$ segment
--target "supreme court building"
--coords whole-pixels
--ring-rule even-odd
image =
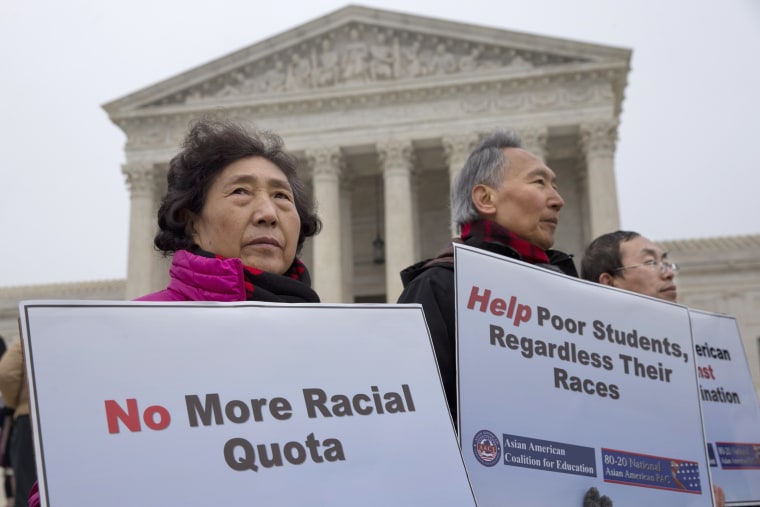
[[[614,167],[617,130],[631,60],[630,50],[353,6],[349,6],[104,105],[111,120],[126,134],[124,173],[131,198],[127,280],[0,290],[0,334],[12,318],[14,300],[36,297],[89,299],[129,299],[166,287],[169,262],[153,249],[157,207],[165,189],[167,167],[193,120],[208,115],[234,119],[282,135],[288,150],[301,160],[301,178],[310,185],[324,226],[321,233],[306,243],[302,257],[312,273],[314,287],[324,302],[395,302],[402,289],[399,272],[411,263],[434,255],[451,237],[449,202],[450,183],[481,136],[503,126],[517,130],[526,149],[540,157],[557,173],[559,189],[565,201],[554,247],[575,254],[577,265],[586,244],[598,235],[620,228]],[[760,236],[662,242],[684,269],[678,280],[681,302],[697,308],[728,313],[738,318],[756,385],[760,389],[760,311],[760,241]]]
[[[613,163],[617,125],[632,52],[628,50],[522,34],[359,7],[351,6],[104,105],[109,116],[127,135],[125,172],[131,195],[129,260],[126,297],[133,297],[165,287],[167,266],[152,248],[156,207],[164,188],[166,170],[192,120],[204,114],[222,114],[278,133],[302,162],[302,178],[311,185],[324,226],[303,256],[313,275],[315,289],[325,302],[395,301],[401,290],[400,271],[420,258],[431,256],[451,237],[448,203],[450,183],[481,135],[506,124],[519,132],[528,150],[545,159],[556,172],[565,202],[557,245],[579,255],[589,239],[619,226]],[[374,240],[383,240],[382,256],[373,249]]]

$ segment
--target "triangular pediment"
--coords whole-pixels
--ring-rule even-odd
[[[294,97],[306,94],[329,97],[330,92],[344,94],[356,90],[395,87],[432,85],[437,81],[478,78],[493,75],[507,76],[545,73],[549,69],[616,63],[627,68],[630,54],[628,50],[533,35],[356,6],[347,7],[105,105],[112,118],[131,111],[190,106],[239,99],[249,100]]]

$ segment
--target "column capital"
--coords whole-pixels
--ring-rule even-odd
[[[405,141],[394,139],[387,139],[378,142],[376,146],[378,153],[378,158],[381,168],[385,174],[389,171],[402,169],[411,172],[413,168],[415,160],[415,154],[411,141]]]
[[[344,163],[342,153],[338,145],[306,148],[305,152],[306,162],[312,173],[314,198],[319,207],[320,214],[323,221],[323,227],[320,234],[313,239],[313,279],[314,287],[324,302],[338,303],[343,301],[343,290],[342,231],[340,191],[342,169]]]
[[[305,151],[305,160],[307,165],[312,172],[313,178],[324,177],[340,177],[345,167],[345,161],[339,146],[328,146],[322,147],[307,148]]]
[[[585,152],[587,157],[592,156],[613,156],[615,151],[617,136],[618,122],[611,120],[609,121],[604,121],[584,123],[580,125],[580,130],[581,134],[580,141],[580,145]]]
[[[542,159],[546,158],[548,135],[548,128],[545,126],[528,126],[530,127],[521,128],[518,133],[522,142],[523,149]]]
[[[480,139],[479,134],[474,132],[462,134],[447,134],[442,137],[443,153],[448,166],[464,164],[464,163],[476,146]],[[456,170],[460,169],[462,167],[457,167]]]
[[[126,183],[132,197],[139,197],[152,196],[155,188],[155,184],[157,180],[157,174],[153,162],[147,161],[137,161],[128,163],[122,165],[122,172],[125,176]]]

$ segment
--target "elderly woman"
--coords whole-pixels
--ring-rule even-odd
[[[314,203],[296,173],[296,159],[285,152],[280,136],[264,132],[249,133],[241,126],[232,122],[201,120],[192,127],[183,144],[182,151],[171,160],[168,175],[168,188],[158,212],[158,232],[153,243],[166,255],[173,255],[169,284],[166,289],[137,299],[152,301],[240,301],[249,300],[292,303],[319,302],[318,296],[310,287],[310,278],[307,269],[297,257],[306,238],[314,235],[321,229],[321,223],[314,210]]]
[[[242,301],[247,300],[294,303],[319,301],[317,294],[311,289],[308,271],[297,257],[305,239],[318,233],[322,225],[314,210],[314,203],[296,172],[297,160],[286,152],[279,136],[267,132],[248,133],[241,125],[223,121],[201,120],[192,127],[183,144],[182,151],[171,160],[168,175],[168,188],[158,212],[159,230],[154,240],[156,247],[167,255],[174,254],[167,289],[136,299],[150,301]],[[35,482],[27,500],[29,507],[40,507],[39,485]]]

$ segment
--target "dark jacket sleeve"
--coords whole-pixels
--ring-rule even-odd
[[[426,320],[431,336],[438,366],[447,400],[452,417],[456,422],[456,358],[455,329],[454,274],[452,269],[445,267],[430,267],[414,279],[407,285],[399,298],[397,303],[418,303],[422,305]]]

